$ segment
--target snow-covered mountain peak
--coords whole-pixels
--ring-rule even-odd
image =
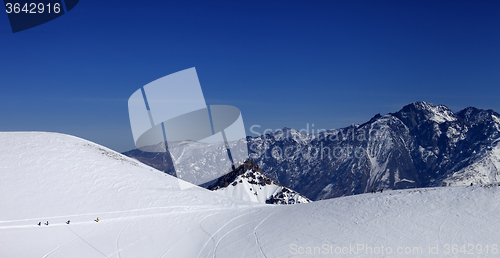
[[[306,203],[311,202],[309,199],[290,189],[280,184],[274,180],[264,175],[256,163],[248,159],[244,164],[241,165],[233,171],[221,177],[206,188],[223,194],[229,196],[249,201],[261,203],[274,204],[289,204]]]
[[[457,120],[457,116],[447,107],[443,105],[433,105],[432,103],[428,103],[423,101],[418,101],[420,102],[415,102],[408,105],[402,108],[397,114],[403,117],[414,116],[416,115],[420,120],[428,120],[433,121],[439,124],[441,123],[455,121]],[[415,122],[420,122],[419,120]]]

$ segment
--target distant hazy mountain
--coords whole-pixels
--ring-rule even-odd
[[[136,149],[123,153],[125,155],[134,158],[139,161],[179,178],[198,185],[219,177],[223,172],[219,171],[223,164],[230,162],[225,147],[217,143],[208,143],[188,141],[170,143],[170,146],[174,146],[173,152],[175,159],[169,154],[164,152],[146,152]],[[247,149],[246,144],[246,138],[241,140],[228,143],[233,151],[238,151],[242,152]],[[150,150],[162,149],[158,146],[150,146]],[[237,165],[245,160],[241,160]],[[175,170],[173,165],[175,163]]]
[[[247,137],[250,158],[261,168],[264,174],[313,200],[364,193],[380,189],[400,189],[421,187],[488,183],[500,181],[500,147],[498,143],[500,135],[500,115],[492,110],[482,110],[470,107],[456,113],[442,105],[434,105],[424,102],[416,102],[403,107],[399,112],[382,115],[378,114],[362,125],[353,125],[345,128],[307,135],[292,129],[286,129],[257,137]],[[193,166],[198,168],[199,173],[203,173],[207,160],[215,160],[227,156],[225,152],[220,150],[210,150],[205,148],[200,159],[193,161]],[[144,154],[128,152],[125,155],[144,160]],[[158,158],[153,158],[145,163],[156,167]],[[187,149],[201,147],[192,145],[185,145]]]

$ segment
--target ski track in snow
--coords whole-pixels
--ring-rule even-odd
[[[184,240],[184,238],[182,239],[176,239],[176,241],[173,245],[169,246],[162,252],[161,253],[157,258],[161,258],[163,257],[171,250],[175,247],[177,246],[177,244],[183,240]]]
[[[118,258],[121,258],[119,244],[120,239],[124,231],[131,223],[135,221],[135,219],[133,219],[123,227],[119,233],[117,238],[116,241],[116,251]]]
[[[204,217],[204,219],[199,223],[199,227],[208,237],[208,239],[200,250],[197,257],[199,258],[203,251],[205,249],[209,242],[215,243],[215,239],[214,236],[217,232],[213,234],[210,234],[203,226],[203,222],[208,219],[207,218],[220,215],[218,213],[214,213]],[[224,224],[221,228],[220,226],[218,230],[222,230],[220,229],[225,226]],[[229,224],[231,222],[229,222],[225,224]],[[243,213],[242,215],[239,216],[243,216]]]
[[[242,224],[238,224],[240,225],[228,231],[223,235],[220,237],[215,246],[213,252],[213,258],[216,258],[217,248],[218,248],[221,241],[228,235],[236,230],[237,230],[249,224],[250,224],[256,220],[259,220],[257,219]]]
[[[268,257],[263,253],[262,247],[259,241],[259,239],[257,233],[257,228],[265,221],[270,217],[276,213],[274,212],[270,214],[265,218],[257,225],[255,227],[253,230],[254,235],[256,243],[259,248],[261,254],[266,258]]]
[[[445,241],[442,240],[441,232],[442,234],[443,226],[448,222],[449,218],[449,217],[447,218],[440,224],[438,232],[438,239],[440,244],[441,244]]]
[[[87,235],[93,233],[93,232],[98,230],[105,226],[106,225],[103,225],[99,227],[90,231],[85,234],[81,236],[78,236],[75,232],[70,229],[77,237],[73,239],[58,246],[43,256],[43,258],[47,258],[48,257],[56,251],[61,248],[79,239],[83,239],[82,237]]]
[[[200,250],[198,257],[200,257],[201,254],[207,245],[210,241],[215,241],[215,235],[225,227],[231,223],[235,220],[241,217],[246,215],[247,214],[242,214],[235,217],[233,218],[227,222],[222,226],[215,232],[212,234]],[[220,243],[220,240],[219,241]],[[218,245],[218,242],[217,243]]]
[[[8,250],[13,250],[15,252],[20,255],[20,257],[23,255],[16,250],[12,248],[12,247],[1,241],[0,242],[0,243],[4,245],[6,247],[10,249]]]
[[[139,209],[127,210],[123,211],[101,212],[78,214],[59,216],[36,218],[32,218],[17,220],[0,221],[0,225],[4,223],[31,222],[29,224],[25,224],[8,226],[0,226],[0,229],[19,228],[24,228],[39,227],[36,222],[43,221],[49,221],[57,219],[65,219],[77,217],[84,217],[95,218],[96,216],[103,217],[103,214],[111,214],[116,215],[116,217],[106,218],[107,221],[117,220],[121,220],[133,218],[150,217],[159,216],[167,214],[177,214],[194,213],[202,211],[215,211],[232,210],[232,207],[220,207],[208,205],[206,206],[197,206],[193,207],[187,206],[180,206],[158,207]],[[132,215],[128,215],[125,213],[142,212],[149,211],[159,209],[168,209],[168,211],[161,212]],[[84,222],[75,222],[72,220],[71,224],[90,224],[95,222],[89,219]],[[60,223],[50,223],[49,226],[62,226],[66,225],[65,221]],[[186,209],[183,211],[174,211],[175,208],[181,208]],[[246,207],[241,206],[242,209]]]
[[[70,229],[72,228],[68,227],[69,230],[73,233],[80,239],[88,245],[94,249],[105,257],[109,257],[108,256],[94,246],[88,242],[83,238],[84,237],[77,234],[77,233]]]

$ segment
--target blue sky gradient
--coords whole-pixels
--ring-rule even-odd
[[[90,140],[121,152],[135,148],[128,118],[127,99],[140,87],[163,76],[192,67],[196,67],[207,104],[225,104],[237,106],[242,112],[248,135],[254,135],[249,129],[253,124],[262,126],[257,131],[287,127],[298,129],[309,127],[332,129],[365,122],[378,113],[395,112],[410,102],[423,101],[446,105],[455,111],[471,106],[500,111],[500,1],[380,1],[160,1],[90,0],[80,2],[75,8],[58,19],[28,30],[12,34],[6,13],[0,15],[1,50],[0,55],[0,131],[50,131],[70,134]]]

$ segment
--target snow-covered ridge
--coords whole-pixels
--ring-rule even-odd
[[[221,196],[215,196],[206,190],[182,181],[100,145],[72,136],[55,133],[29,132],[9,133],[1,132],[0,137],[0,183],[0,222],[25,219],[49,217],[54,216],[65,216],[69,219],[80,217],[84,214],[103,214],[107,213],[167,206],[173,203],[172,197],[180,199],[174,203],[184,202],[189,205],[197,201],[194,197],[201,198],[203,205],[216,204],[222,199],[228,199]]]
[[[474,124],[482,123],[492,119],[497,119],[500,115],[494,111],[490,109],[488,110],[484,110],[473,107],[468,107],[457,113],[458,116],[463,118],[463,119],[469,123]]]
[[[207,188],[224,195],[258,203],[277,204],[294,204],[311,202],[309,199],[294,191],[280,184],[274,180],[264,175],[255,163],[248,159],[244,164],[240,165],[235,171],[229,173],[220,178],[209,186]]]
[[[448,178],[442,181],[444,186],[462,185],[479,184],[486,184],[494,182],[500,182],[500,142],[497,142],[495,146],[491,149],[485,151],[485,153],[480,156],[480,158],[472,164],[454,173]]]
[[[432,103],[420,102],[416,102],[415,104],[416,106],[420,106],[423,110],[427,110],[430,114],[430,117],[427,119],[434,121],[438,123],[442,123],[447,122],[454,121],[457,119],[454,113],[447,107],[443,105],[433,105]]]
[[[432,103],[428,103],[423,101],[419,101],[410,104],[404,107],[398,112],[400,116],[406,117],[405,116],[414,114],[416,112],[421,113],[425,116],[421,118],[426,120],[435,122],[439,124],[446,122],[451,122],[457,120],[457,116],[450,109],[444,105],[433,105]]]

